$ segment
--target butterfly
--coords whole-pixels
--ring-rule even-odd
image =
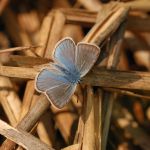
[[[92,67],[96,61],[98,57],[100,52],[100,48],[96,45],[83,42],[79,42],[76,46],[75,43],[71,38],[67,37],[59,41],[56,45],[54,50],[53,57],[54,62],[53,63],[49,63],[48,67],[42,69],[36,77],[35,82],[35,87],[38,92],[41,92],[45,94],[50,101],[55,107],[60,109],[66,105],[69,101],[74,92],[75,92],[77,84],[80,82],[81,78],[85,76],[89,71]]]

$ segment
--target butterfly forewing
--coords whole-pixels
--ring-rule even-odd
[[[54,60],[59,63],[68,70],[72,72],[76,71],[75,70],[75,53],[76,47],[74,41],[70,38],[66,38],[64,39],[59,42],[58,43],[55,48],[54,55]]]
[[[88,73],[88,72],[92,67],[96,61],[99,55],[100,51],[99,47],[96,46],[96,45],[84,43],[81,42],[77,44],[76,53],[75,60],[75,64],[77,69],[80,73],[81,78],[82,77]]]

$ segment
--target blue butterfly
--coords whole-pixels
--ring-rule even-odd
[[[49,67],[42,69],[38,75],[37,76],[35,82],[35,86],[36,90],[45,94],[52,104],[56,107],[60,109],[61,108],[68,103],[71,97],[75,91],[77,84],[83,76],[85,76],[89,71],[92,67],[96,61],[98,57],[100,52],[100,48],[97,46],[93,44],[83,43],[85,42],[79,42],[76,47],[74,41],[70,38],[68,37],[61,40],[57,43],[55,47],[53,56],[54,62],[49,64]]]

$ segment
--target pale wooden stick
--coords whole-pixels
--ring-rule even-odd
[[[94,107],[93,102],[94,96],[92,87],[88,86],[87,89],[86,94],[87,92],[86,98],[84,114],[83,113],[84,117],[83,115],[84,119],[83,117],[84,123],[84,132],[83,141],[82,150],[94,150],[95,148],[95,138],[94,127],[95,129],[94,124]]]
[[[19,129],[19,130],[16,129],[12,127],[6,123],[4,121],[0,120],[0,134],[4,135],[4,136],[22,146],[26,149],[35,150],[35,149],[38,150],[44,149],[45,150],[55,150],[44,143],[42,142],[41,141],[30,134],[24,131]]]
[[[104,92],[100,89],[98,89],[98,90],[94,96],[94,116],[95,132],[95,149],[97,150],[101,150],[101,141],[102,139],[101,140],[102,126],[101,124],[102,120],[102,99],[101,95],[102,97],[102,92]]]
[[[26,99],[30,100],[30,97],[32,97],[34,92],[34,80],[31,80],[27,82],[26,88],[28,88],[30,92],[25,91],[23,100]],[[28,113],[29,109],[31,106],[31,102],[28,101],[28,103],[25,101],[23,101],[22,106],[20,118],[21,121],[23,117]]]
[[[52,27],[52,23],[54,19],[54,13],[52,12],[50,13],[48,13],[50,14],[46,16],[43,20],[40,31],[40,36],[39,43],[45,46],[41,47],[43,48],[38,48],[36,51],[37,54],[42,57],[42,55],[43,57],[48,43],[48,41]]]
[[[102,22],[99,23],[99,22],[96,24],[95,25],[93,28],[88,34],[92,36],[88,36],[84,39],[86,42],[90,42],[89,41],[93,43],[98,44],[100,43],[107,37],[115,31],[116,31],[116,30],[119,26],[121,22],[123,22],[126,17],[128,13],[128,10],[130,9],[121,7],[112,15],[113,16],[109,18],[108,21],[106,21],[103,25],[103,27],[100,26],[102,26]],[[102,29],[99,29],[100,28]]]
[[[46,49],[45,55],[43,55],[47,58],[53,58],[53,52],[55,44],[57,43],[61,36],[61,33],[65,23],[65,17],[62,12],[58,10],[59,11],[55,11],[54,14],[54,18],[53,23],[51,29],[51,31],[49,36],[48,43]]]

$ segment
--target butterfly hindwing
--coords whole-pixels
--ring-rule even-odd
[[[54,106],[60,109],[61,108],[68,103],[71,97],[75,91],[76,87],[76,84],[63,84],[65,85],[61,85],[55,88],[47,90],[46,93],[46,94],[48,98],[52,103]]]

